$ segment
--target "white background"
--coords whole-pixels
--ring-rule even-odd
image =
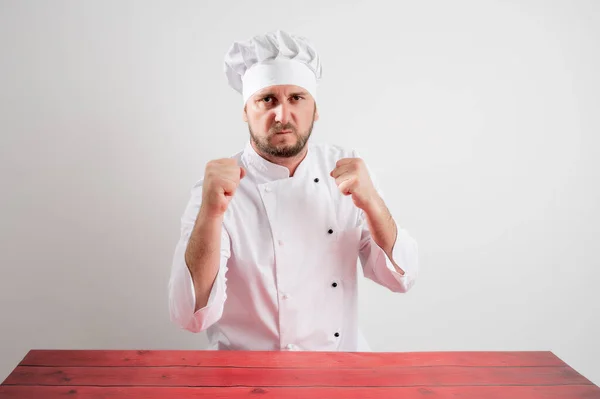
[[[598,244],[600,228],[600,119],[600,1],[344,1],[261,2],[141,1],[0,1],[0,382],[30,349],[202,349],[206,343],[204,336],[177,330],[168,317],[167,285],[181,217],[193,183],[200,178],[207,160],[229,156],[242,149],[249,135],[241,116],[241,97],[227,86],[222,64],[229,44],[276,28],[310,37],[322,56],[324,77],[319,92],[320,121],[315,124],[313,139],[358,149],[378,177],[397,220],[419,243],[422,272],[417,285],[407,294],[393,294],[365,279],[360,282],[360,318],[368,342],[376,351],[550,350],[596,384],[600,384],[600,250]]]

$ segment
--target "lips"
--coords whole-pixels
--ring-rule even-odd
[[[290,130],[285,130],[283,131],[278,132],[275,134],[288,134],[293,132]]]

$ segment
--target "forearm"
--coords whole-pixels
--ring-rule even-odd
[[[395,269],[402,275],[405,273],[395,262],[392,256],[392,252],[397,238],[397,226],[389,210],[381,197],[377,196],[364,210],[369,229],[373,239],[378,246],[383,250],[391,261]]]
[[[201,207],[185,253],[185,261],[191,274],[194,285],[195,299],[196,297],[195,311],[206,306],[210,295],[211,290],[219,269],[220,263],[220,251],[223,216],[214,217],[207,214]]]

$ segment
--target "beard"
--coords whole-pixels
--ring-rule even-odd
[[[289,123],[283,125],[279,123],[272,126],[265,137],[260,137],[256,135],[249,124],[248,125],[251,138],[259,151],[268,156],[279,158],[290,158],[299,155],[305,147],[311,135],[314,124],[314,113],[313,115],[313,119],[307,132],[299,133],[295,127]],[[271,142],[278,132],[284,131],[289,129],[296,138],[295,144],[271,144]]]

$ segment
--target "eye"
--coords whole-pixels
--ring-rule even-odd
[[[262,99],[262,101],[268,104],[273,102],[274,98],[271,96],[267,96]]]
[[[299,95],[295,95],[291,97],[293,98],[292,99],[295,101],[300,101],[298,100],[303,99],[303,97]]]

